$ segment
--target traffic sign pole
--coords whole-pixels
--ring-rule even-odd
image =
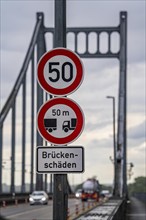
[[[67,174],[54,174],[54,183],[53,210],[53,219],[56,220],[60,219],[61,220],[65,220],[67,219],[68,201],[67,179]],[[55,24],[54,43],[54,47],[66,47],[66,0],[59,0],[61,1],[55,0]]]
[[[55,96],[41,107],[38,113],[38,130],[43,138],[44,138],[52,144],[58,145],[62,146],[72,142],[80,135],[83,129],[84,123],[84,116],[78,104],[71,100],[65,97],[59,97],[62,96],[66,96],[72,93],[79,87],[82,82],[83,78],[83,67],[82,62],[78,55],[72,51],[65,48],[66,46],[66,0],[55,0],[55,21],[54,44],[54,49],[44,54],[41,58],[38,63],[37,71],[38,81],[41,87],[49,93]],[[70,149],[71,153],[66,152],[70,150],[66,146],[64,150],[62,147],[61,155],[66,155],[66,160],[58,160],[51,162],[44,162],[45,158],[44,153],[40,154],[38,158],[39,164],[39,168],[37,172],[55,172],[54,168],[50,170],[51,166],[58,166],[56,172],[56,173],[60,172],[60,165],[63,169],[63,173],[82,171],[82,164],[81,163],[83,154],[79,153],[77,149]],[[53,209],[53,220],[67,220],[68,201],[68,197],[69,185],[67,179],[67,174],[55,174],[54,177]],[[51,154],[60,155],[60,153],[57,153],[58,150],[55,148]],[[68,159],[68,155],[74,156],[72,158]],[[39,152],[43,149],[38,148]],[[49,151],[52,149],[50,147]]]

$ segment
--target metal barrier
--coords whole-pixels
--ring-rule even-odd
[[[126,209],[126,201],[122,199],[121,200],[117,199],[113,199],[109,200],[104,203],[98,204],[94,207],[89,209],[89,208],[83,213],[81,213],[77,216],[71,219],[76,220],[88,220],[93,219],[100,220],[104,219],[105,220],[121,220],[125,219]]]

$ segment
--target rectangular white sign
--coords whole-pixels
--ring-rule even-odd
[[[76,173],[74,172],[80,173],[84,171],[84,148],[80,146],[76,146],[71,147],[67,146],[62,147],[44,147],[40,146],[38,147],[37,148],[37,158],[36,162],[37,172],[40,173]]]

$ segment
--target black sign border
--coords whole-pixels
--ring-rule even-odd
[[[48,147],[42,146],[38,146],[36,150],[36,172],[39,174],[51,173],[54,174],[52,173],[57,174],[57,173],[60,174],[75,173],[83,173],[85,171],[84,168],[84,158],[85,154],[84,147],[82,146],[52,146]],[[38,153],[40,148],[43,149],[41,148],[48,149],[50,148],[55,149],[66,148],[64,149],[72,148],[70,149],[75,148],[81,148],[82,150],[82,171],[64,171],[66,172],[60,171],[47,171],[49,172],[45,171],[39,171],[38,168]]]

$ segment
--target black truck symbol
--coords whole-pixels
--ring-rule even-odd
[[[52,131],[57,129],[57,119],[44,119],[44,123],[46,130],[50,132],[51,134]]]
[[[69,120],[63,122],[62,129],[63,130],[66,132],[68,132],[70,130],[74,130],[76,126],[76,118],[72,118],[71,121]]]
[[[47,131],[51,133],[52,132],[55,130],[57,130],[57,119],[53,118],[54,119],[50,118],[46,118],[48,119],[44,119],[44,125]],[[76,126],[76,120],[77,122],[76,118],[71,118],[71,121],[69,120],[64,121],[62,126],[62,130],[65,132],[68,132],[70,130],[74,130]]]

